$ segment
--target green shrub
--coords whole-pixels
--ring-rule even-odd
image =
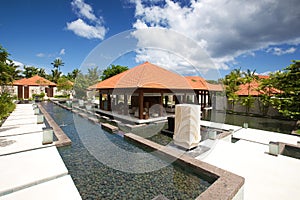
[[[10,113],[15,109],[16,105],[12,102],[13,98],[14,97],[11,97],[9,93],[5,92],[3,92],[0,96],[0,111],[1,109],[0,116],[0,120],[1,120],[9,116]]]
[[[70,96],[70,94],[65,94],[67,95],[55,95],[54,98],[69,98]]]

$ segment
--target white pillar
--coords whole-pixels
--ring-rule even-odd
[[[186,104],[178,104],[175,108],[175,127],[173,139],[175,144],[186,149],[191,149],[197,146],[198,146],[199,143],[201,139],[200,130],[200,125],[201,109],[200,105]]]

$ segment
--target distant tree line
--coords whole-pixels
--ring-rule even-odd
[[[282,70],[277,72],[271,73],[269,79],[263,79],[259,80],[259,86],[256,90],[264,92],[258,96],[259,101],[262,105],[261,109],[263,114],[267,113],[269,107],[271,106],[275,108],[284,116],[291,119],[300,119],[300,60],[293,60],[291,64]],[[232,70],[223,80],[223,84],[225,85],[227,98],[231,105],[231,109],[234,110],[234,105],[239,101],[245,108],[245,113],[248,114],[250,109],[254,104],[254,97],[250,95],[250,83],[255,80],[258,80],[259,78],[255,73],[255,71],[247,70],[246,72],[242,72],[240,68]],[[248,96],[238,96],[237,93],[241,84],[249,85],[247,86]],[[281,92],[272,94],[271,92],[271,88],[276,89]]]
[[[49,74],[44,70],[46,69],[42,67],[28,66],[24,65],[22,70],[9,58],[9,54],[0,44],[0,77],[1,97],[4,98],[5,94],[8,94],[8,91],[6,91],[4,86],[11,85],[15,79],[16,80],[23,78],[29,78],[38,75],[57,84],[58,90],[68,91],[75,90],[75,94],[80,98],[84,97],[86,95],[86,91],[88,87],[100,81],[107,79],[128,69],[129,68],[124,66],[118,65],[112,65],[108,66],[105,70],[100,70],[99,67],[89,68],[86,73],[82,73],[79,69],[75,68],[70,72],[65,75],[62,73],[61,69],[65,64],[62,59],[58,58],[54,60],[51,64],[53,68]],[[7,99],[10,95],[6,95]]]

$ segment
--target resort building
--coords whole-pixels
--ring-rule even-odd
[[[257,97],[261,95],[266,94],[270,96],[280,93],[281,91],[275,88],[271,87],[266,87],[264,90],[260,88],[261,82],[261,81],[265,79],[269,79],[269,76],[265,75],[257,75],[258,79],[256,80],[254,80],[250,83],[246,83],[239,86],[239,90],[235,93],[239,96],[246,96],[250,95],[254,97]]]
[[[254,100],[253,106],[250,107],[249,112],[249,113],[262,115],[275,116],[281,116],[278,111],[278,110],[274,108],[270,105],[268,104],[264,105],[262,102],[261,98],[266,95],[271,97],[275,95],[276,94],[281,93],[281,91],[275,88],[271,87],[266,87],[262,88],[261,85],[262,81],[269,78],[269,76],[263,75],[257,75],[259,79],[255,80],[254,79],[251,83],[247,83],[240,85],[239,84],[239,89],[236,93],[239,97],[239,99],[245,98],[249,96],[253,97],[253,102]],[[239,102],[238,101],[234,107],[234,111],[237,112],[245,112],[245,106],[243,105]],[[230,105],[227,106],[230,107]]]
[[[30,78],[25,78],[18,80],[13,81],[13,85],[10,89],[11,94],[15,95],[20,99],[28,99],[33,97],[33,94],[38,94],[45,93],[45,97],[53,97],[56,93],[57,87],[56,89],[56,84],[44,78],[37,75],[34,76]]]
[[[116,111],[120,114],[126,115],[131,114],[140,119],[147,119],[150,117],[155,117],[164,116],[165,112],[169,112],[174,113],[175,104],[185,103],[196,104],[200,104],[203,108],[212,106],[212,94],[218,91],[222,91],[222,87],[209,85],[202,77],[184,77],[148,62],[145,63],[93,85],[89,89],[97,90],[99,93],[99,106],[100,110],[111,111]]]

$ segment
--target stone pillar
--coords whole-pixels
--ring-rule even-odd
[[[200,119],[201,109],[200,105],[186,104],[180,104],[175,106],[175,127],[173,139],[175,144],[186,149],[191,149],[197,146],[201,140],[200,127]]]

